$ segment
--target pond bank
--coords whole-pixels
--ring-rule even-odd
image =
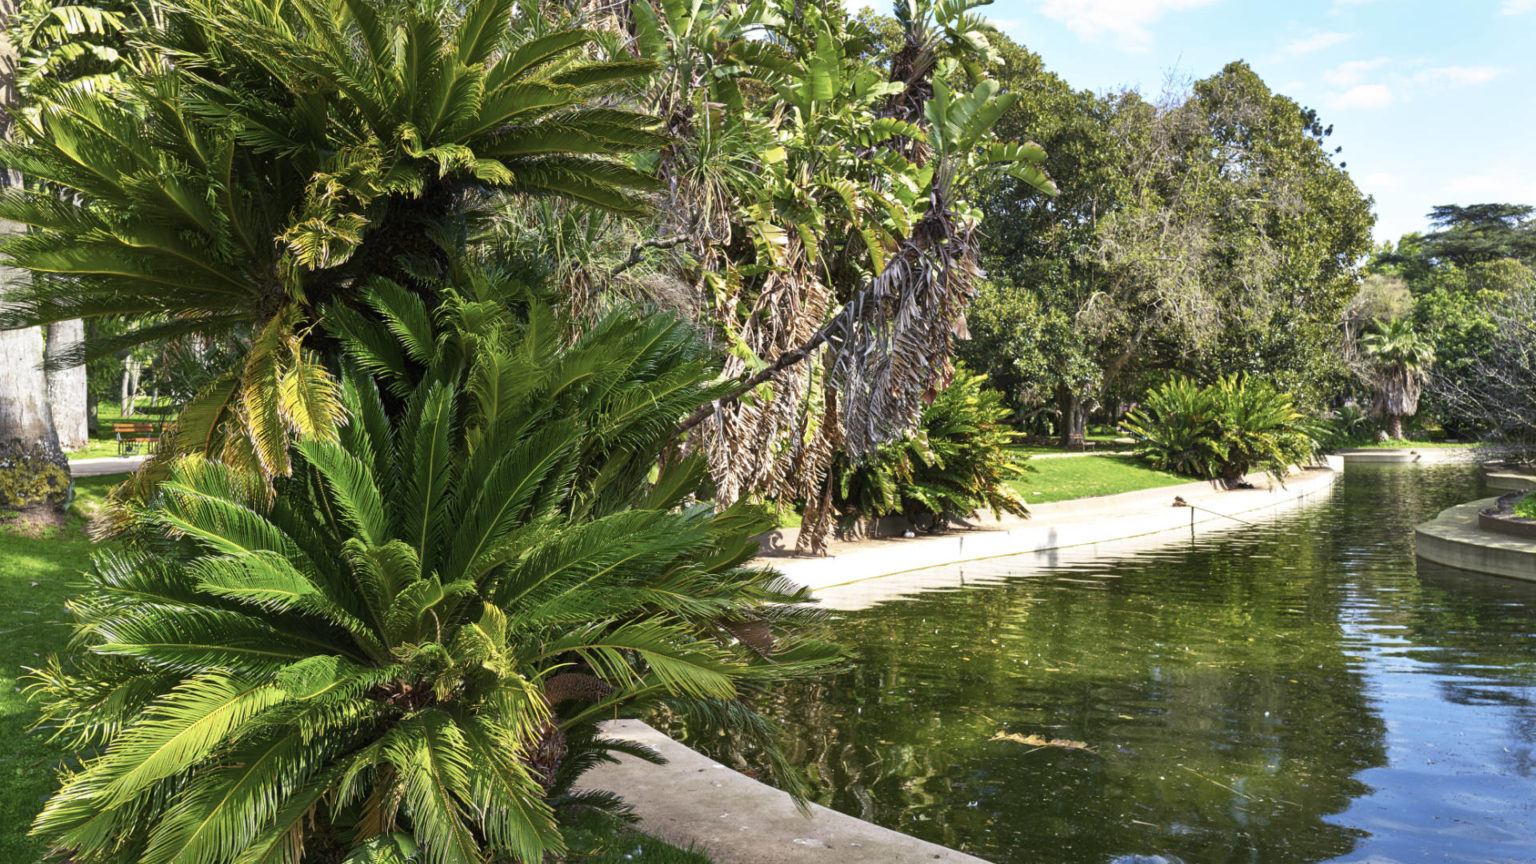
[[[811,805],[808,816],[796,809],[788,794],[726,767],[638,720],[618,720],[603,724],[606,736],[642,743],[659,751],[669,762],[662,767],[621,755],[619,764],[601,764],[587,773],[580,782],[584,788],[610,790],[623,796],[640,818],[643,832],[679,846],[699,848],[719,864],[958,864],[988,864],[982,859],[900,833],[818,805]]]
[[[1331,486],[1338,477],[1337,471],[1325,468],[1304,470],[1290,476],[1282,487],[1262,475],[1250,475],[1251,489],[1226,490],[1204,481],[1113,495],[1034,505],[1029,519],[983,520],[971,529],[930,536],[835,542],[827,558],[796,558],[773,552],[758,560],[776,567],[790,580],[815,592],[965,561],[1026,554],[1052,558],[1057,550],[1087,547],[1181,530],[1221,527],[1240,528],[1262,512],[1287,507]]]

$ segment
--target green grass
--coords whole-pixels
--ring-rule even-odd
[[[44,735],[28,732],[38,713],[19,690],[23,667],[38,667],[48,656],[64,649],[69,633],[64,603],[78,590],[78,574],[87,566],[92,544],[85,532],[90,516],[100,509],[105,494],[121,480],[120,476],[81,478],[76,481],[77,496],[65,526],[34,537],[17,533],[0,516],[0,589],[5,599],[0,605],[0,739],[6,743],[0,750],[0,861],[27,864],[41,859],[42,843],[26,836],[29,824],[54,786],[54,771],[64,751],[47,742]]]
[[[1034,504],[1113,494],[1192,482],[1193,478],[1151,468],[1143,460],[1130,456],[1088,455],[1080,458],[1032,460],[1028,463],[1033,469],[1021,480],[1013,481],[1011,485],[1023,495],[1026,503]]]

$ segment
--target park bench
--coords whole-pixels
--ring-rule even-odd
[[[1085,452],[1095,450],[1097,442],[1086,439],[1084,435],[1075,433],[1069,433],[1067,442],[1069,450],[1074,449]]]
[[[138,449],[158,442],[161,424],[146,422],[116,422],[111,425],[117,442],[119,456],[133,455]]]

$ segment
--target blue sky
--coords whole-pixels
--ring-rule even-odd
[[[1434,204],[1497,201],[1536,204],[1536,0],[1265,0],[1000,0],[980,10],[1011,36],[1042,56],[1047,67],[1077,87],[1101,91],[1131,87],[1155,96],[1169,80],[1206,78],[1234,59],[1246,60],[1272,88],[1318,111],[1356,184],[1376,201],[1378,241],[1426,227],[1425,215]]]

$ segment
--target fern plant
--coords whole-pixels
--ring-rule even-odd
[[[763,732],[745,697],[769,683],[815,670],[836,658],[830,646],[783,632],[803,616],[804,593],[786,589],[773,572],[749,565],[763,519],[739,507],[720,512],[695,500],[704,468],[697,459],[658,459],[677,417],[714,395],[716,374],[694,335],[676,321],[620,309],[567,344],[569,326],[535,302],[507,303],[490,280],[469,285],[433,315],[419,297],[390,282],[374,282],[365,295],[377,318],[339,313],[334,337],[351,357],[341,402],[351,420],[334,440],[308,437],[294,446],[292,476],[269,483],[259,473],[192,456],[176,462],[153,504],[137,511],[125,551],[100,553],[75,603],[77,658],[37,671],[32,689],[45,703],[45,723],[83,755],[33,826],[76,862],[229,864],[312,861],[535,862],[560,846],[554,810],[563,803],[612,804],[604,797],[572,793],[574,779],[615,745],[600,738],[594,723],[659,703]]]
[[[1203,387],[1188,379],[1175,379],[1150,392],[1142,405],[1127,418],[1124,427],[1139,440],[1138,451],[1158,468],[1208,479],[1218,479],[1230,486],[1242,484],[1244,475],[1257,469],[1280,481],[1292,466],[1309,461],[1318,450],[1316,425],[1295,408],[1289,395],[1278,392],[1270,383],[1232,374]]]
[[[985,377],[960,368],[949,387],[939,392],[925,410],[918,431],[882,447],[861,461],[845,461],[838,474],[838,506],[846,523],[862,518],[899,514],[914,524],[942,527],[954,519],[966,519],[985,509],[1000,519],[1002,514],[1027,515],[1025,503],[1009,483],[1025,474],[1024,461],[1011,449],[1016,437],[1007,422],[1012,413],[1004,406],[1002,394],[985,386]]]

